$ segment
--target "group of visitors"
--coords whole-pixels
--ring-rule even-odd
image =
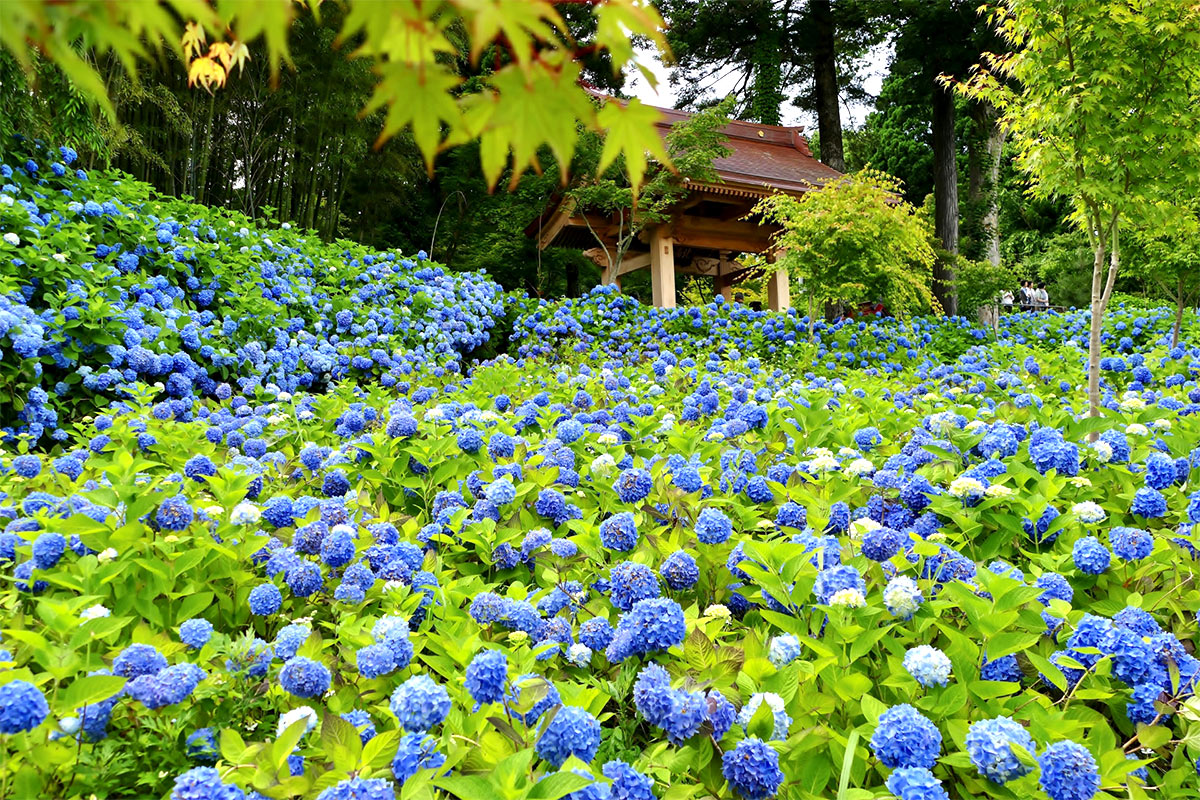
[[[1044,283],[1038,283],[1035,288],[1034,282],[1026,280],[1022,282],[1016,297],[1012,291],[1007,289],[1002,290],[1000,297],[1002,311],[1012,311],[1016,299],[1021,311],[1046,311],[1049,307],[1049,296]]]

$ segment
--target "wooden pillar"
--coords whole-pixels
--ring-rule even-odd
[[[782,311],[788,309],[790,305],[790,287],[788,275],[786,269],[777,269],[768,277],[768,307],[774,311]]]
[[[650,259],[653,305],[662,308],[675,308],[676,302],[673,239],[667,234],[664,227],[655,227],[650,236]]]
[[[726,302],[732,302],[733,296],[733,274],[735,270],[734,263],[729,259],[730,251],[720,251],[717,274],[714,278],[714,297],[718,294],[722,296]]]

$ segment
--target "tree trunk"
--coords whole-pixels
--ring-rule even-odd
[[[214,121],[215,95],[210,95],[205,116],[204,132],[199,159],[199,171],[195,181],[196,203],[205,203],[205,190],[208,178],[209,164],[211,159],[212,137]]]
[[[1185,294],[1182,277],[1178,278],[1176,312],[1173,328],[1171,349],[1173,349],[1178,346],[1180,338],[1182,321],[1185,305]]]
[[[986,141],[987,165],[988,170],[986,200],[981,226],[984,239],[984,258],[994,266],[999,266],[1001,260],[999,223],[998,188],[1003,146],[1007,133],[999,126],[994,110],[989,115],[989,127]]]
[[[569,260],[565,266],[566,292],[566,297],[578,297],[580,293],[580,277],[579,264],[573,260]]]
[[[785,8],[782,20],[768,7],[763,26],[758,35],[753,52],[753,83],[750,106],[750,117],[757,122],[768,125],[781,125],[782,85],[782,68],[779,56],[783,22],[788,12]]]
[[[1001,153],[1005,135],[999,125],[995,109],[990,103],[975,102],[971,107],[973,131],[968,144],[968,206],[970,210],[968,235],[971,240],[970,257],[985,260],[997,267],[1000,262],[997,191]]]
[[[816,41],[813,53],[816,110],[818,122],[819,146],[821,161],[840,172],[845,172],[845,167],[839,99],[839,91],[836,64],[835,29],[830,0],[811,0],[810,6]]]
[[[933,122],[932,126],[934,161],[935,231],[944,249],[953,255],[958,254],[958,218],[957,175],[954,97],[947,88],[935,84],[933,91]],[[934,266],[933,292],[947,315],[957,315],[957,300],[953,287],[954,273],[952,265],[939,260]]]
[[[1089,417],[1100,416],[1101,403],[1099,381],[1099,365],[1101,357],[1101,334],[1103,313],[1102,296],[1102,279],[1106,256],[1105,239],[1103,235],[1099,235],[1094,246],[1094,258],[1090,304],[1091,315],[1089,332],[1088,387]],[[1094,441],[1096,437],[1094,433],[1090,438]]]
[[[1098,212],[1089,216],[1087,221],[1097,233],[1094,237],[1094,258],[1090,305],[1091,313],[1089,336],[1088,386],[1089,416],[1101,416],[1101,399],[1099,381],[1102,321],[1114,287],[1119,265],[1118,224],[1119,218],[1114,210],[1107,226],[1102,222],[1102,215]],[[1108,273],[1105,279],[1105,258],[1107,252],[1108,258]],[[1089,438],[1094,442],[1098,434],[1094,432]]]

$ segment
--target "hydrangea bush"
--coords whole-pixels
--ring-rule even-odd
[[[480,293],[476,334],[440,289],[389,346],[397,364],[358,369],[336,329],[348,309],[366,337],[367,315],[393,308],[403,292],[379,301],[277,313],[307,315],[310,334],[349,359],[347,370],[289,383],[311,373],[236,365],[225,387],[172,389],[111,364],[107,345],[84,351],[113,328],[86,319],[71,363],[117,372],[114,385],[86,396],[38,435],[29,419],[0,455],[0,796],[326,799],[452,796],[464,800],[1197,797],[1200,662],[1194,656],[1200,593],[1194,583],[1200,522],[1200,343],[1163,344],[1164,321],[1157,309],[1115,315],[1103,417],[1085,418],[1075,317],[1013,320],[997,342],[972,339],[952,353],[934,345],[939,331],[969,331],[965,321],[887,322],[818,327],[819,345],[793,315],[765,315],[718,302],[698,310],[655,311],[603,289],[579,301],[524,306],[510,355],[474,364],[463,358],[501,298],[481,280],[383,256],[395,286],[429,276],[423,285]],[[120,199],[121,214],[65,222],[54,163],[10,168],[24,199],[57,210],[38,224],[23,204],[19,225],[5,224],[27,264],[55,236],[145,229],[170,201]],[[9,301],[49,324],[56,281],[84,280],[84,297],[127,315],[120,277],[92,252],[74,268],[107,275],[116,294],[71,273],[5,271]],[[14,373],[32,386],[58,367],[53,346],[75,347],[44,332]],[[264,303],[245,262],[230,273],[223,320]],[[156,364],[197,300],[185,293],[161,312],[152,349]],[[135,281],[179,278],[200,263],[165,261],[153,244]],[[220,321],[199,322],[216,353],[254,349]],[[305,251],[302,236],[259,228],[246,235]],[[351,282],[379,288],[363,250]],[[216,383],[220,365],[197,351],[196,364]]]
[[[112,171],[90,175],[77,167],[71,148],[50,149],[21,140],[0,166],[0,293],[0,427],[65,442],[73,418],[111,399],[125,397],[136,383],[162,383],[164,388],[157,415],[193,419],[196,396],[220,397],[266,385],[290,392],[347,380],[397,385],[422,368],[458,371],[463,356],[484,344],[505,311],[500,286],[480,274],[450,274],[426,261],[424,252],[411,259],[344,241],[326,243],[284,225],[274,228],[235,212],[206,207],[158,194],[149,185]]]

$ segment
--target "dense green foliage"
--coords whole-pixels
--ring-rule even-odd
[[[1200,800],[1200,489],[1200,318],[1194,310],[1200,234],[1192,190],[1200,179],[1200,12],[1190,0],[1005,0],[986,17],[964,0],[383,2],[11,0],[0,9],[0,643],[0,798],[219,800],[947,800],[981,796],[1028,800]],[[681,281],[684,307],[650,308],[637,302],[639,276],[579,294],[598,274],[578,252],[535,249],[544,209],[562,203],[622,221],[611,265],[728,153],[720,129],[731,110],[776,124],[788,99],[816,114],[822,160],[857,172],[797,198],[775,195],[756,206],[782,252],[742,257],[755,271],[728,303],[704,278]],[[733,95],[659,136],[650,107],[604,98],[668,38],[679,47],[680,102],[707,105],[713,78],[743,76]],[[843,143],[839,99],[857,94],[863,53],[887,37],[895,51],[875,114]],[[1053,302],[1090,309],[992,314],[993,300],[1020,276],[1050,280]],[[785,313],[754,311],[766,271],[782,265],[804,284]],[[860,300],[882,300],[889,317],[836,314]]]
[[[1103,416],[1085,418],[1086,314],[1013,314],[991,332],[958,317],[826,322],[723,303],[653,310],[609,287],[557,303],[505,296],[483,275],[452,275],[423,259],[310,236],[168,197],[119,173],[73,173],[72,153],[26,145],[0,189],[0,355],[22,393],[0,399],[0,413],[17,422],[0,452],[0,743],[0,795],[18,797],[318,798],[381,797],[553,800],[637,791],[657,798],[914,799],[901,779],[925,780],[936,799],[1003,792],[1044,800],[1091,798],[1088,780],[1111,795],[1195,797],[1196,548],[1200,319],[1185,313],[1179,347],[1172,347],[1173,309],[1117,306],[1104,319]],[[999,774],[976,734],[1004,715],[1029,738]],[[1053,753],[1082,747],[1081,794],[1067,794]],[[889,742],[905,702],[923,716],[920,738],[898,748]],[[915,215],[863,181],[876,213]],[[20,403],[53,391],[54,421]],[[835,209],[850,201],[838,190],[813,196]]]
[[[866,169],[852,177],[804,194],[799,200],[781,193],[761,200],[754,211],[783,229],[774,240],[782,252],[778,262],[803,284],[818,310],[827,302],[853,306],[865,301],[884,303],[892,315],[902,318],[936,305],[929,289],[929,272],[935,257],[930,241],[932,234],[928,224],[909,203],[897,199],[901,190],[899,183],[885,174]]]

